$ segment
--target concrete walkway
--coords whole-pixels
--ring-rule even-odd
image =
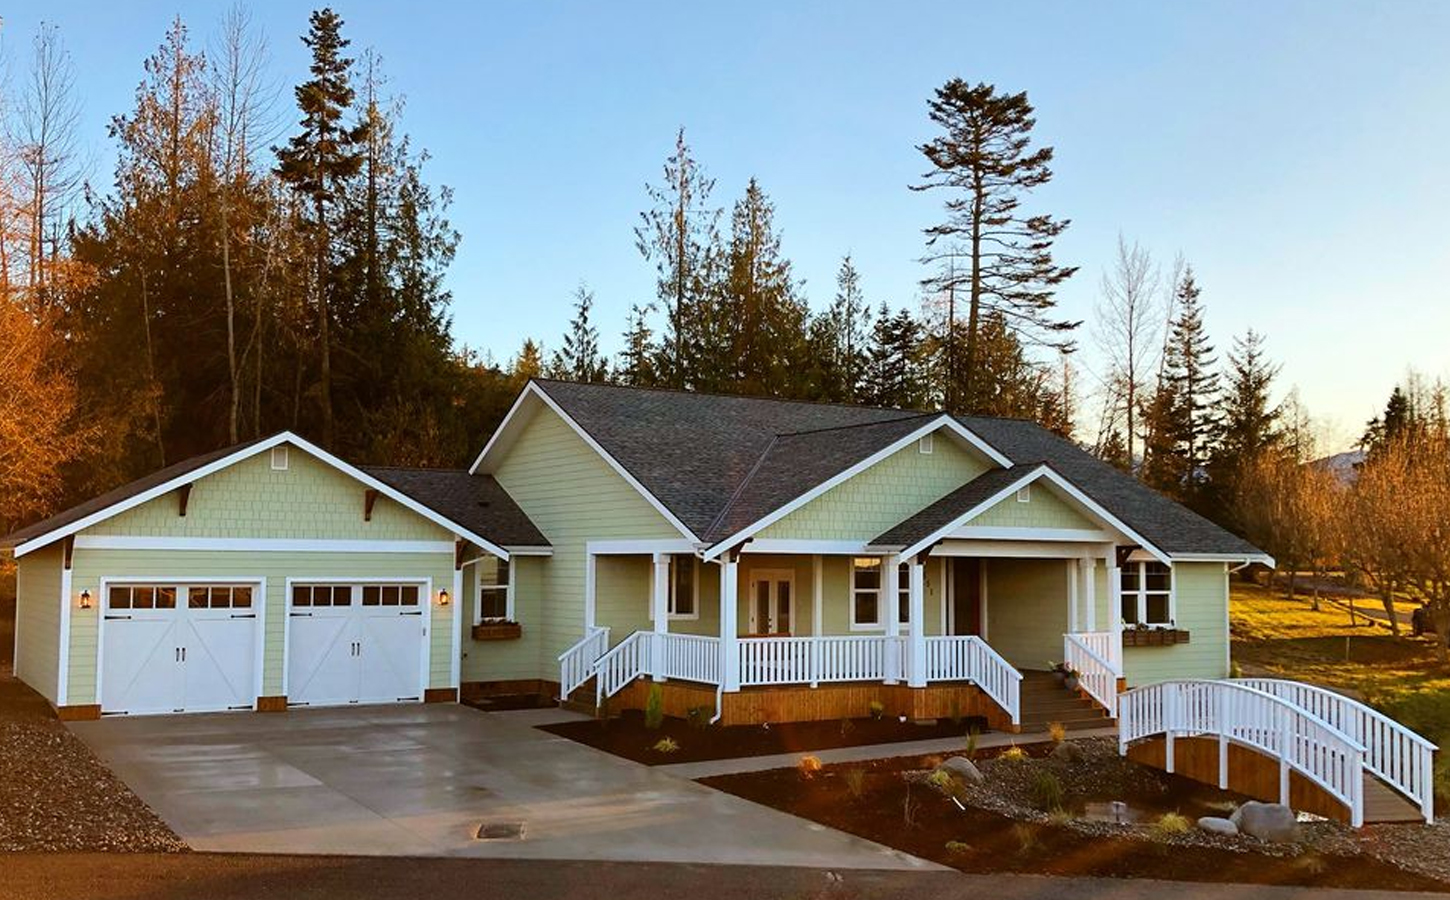
[[[532,725],[574,717],[556,710],[486,713],[455,705],[409,705],[256,713],[120,718],[71,724],[72,729],[193,848],[212,851],[408,856],[454,856],[806,866],[843,869],[930,870],[939,867],[891,849],[709,789],[660,770],[629,762],[538,730]],[[474,838],[480,824],[523,824],[523,839],[485,841]]]
[[[825,764],[845,763],[895,757],[934,754],[962,753],[965,748],[965,738],[938,738],[926,740],[869,745],[822,750],[667,765],[657,768],[677,777],[690,779],[794,767],[804,755],[815,756]],[[1048,739],[1046,734],[1017,734],[990,732],[979,736],[976,746],[980,749],[1041,742]],[[1110,727],[1069,731],[1069,739],[1100,737],[1117,738],[1117,728]]]

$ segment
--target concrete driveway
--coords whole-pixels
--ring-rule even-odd
[[[531,727],[574,715],[553,710],[486,713],[455,705],[414,705],[256,713],[120,718],[70,724],[75,732],[194,849],[214,851],[420,856],[460,856],[777,865],[840,868],[932,869],[938,867],[898,851],[732,797],[664,772],[623,760]],[[522,823],[523,837],[481,841],[475,836],[481,824],[507,826]]]

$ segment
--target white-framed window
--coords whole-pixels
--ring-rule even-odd
[[[477,602],[475,612],[475,623],[489,622],[512,621],[514,616],[512,567],[510,562],[491,555],[486,555],[476,563]]]
[[[920,438],[918,444],[919,452],[924,455],[928,455],[934,453],[934,433],[928,433]]]
[[[909,564],[901,563],[898,569],[897,583],[898,589],[898,622],[904,625],[910,622],[910,597]]]
[[[878,628],[882,626],[881,606],[880,599],[882,584],[882,560],[871,557],[852,557],[852,608],[851,628],[856,629]]]
[[[1020,503],[1031,503],[1031,485],[1025,485],[1016,491],[1016,500]]]
[[[246,609],[252,606],[254,588],[250,585],[209,584],[188,586],[188,607],[194,609],[213,608],[223,608]]]
[[[294,607],[345,607],[353,605],[353,586],[349,584],[293,584],[291,590],[291,602]]]
[[[113,585],[108,588],[108,607],[113,610],[122,609],[176,609],[177,586],[173,585]]]
[[[1163,563],[1155,561],[1130,561],[1123,565],[1121,572],[1121,615],[1124,622],[1130,625],[1140,624],[1159,625],[1171,625],[1174,619],[1172,580],[1172,569]]]
[[[668,606],[668,611],[670,619],[698,619],[698,564],[695,556],[687,554],[676,554],[670,556],[670,588]]]
[[[288,447],[285,445],[279,445],[271,448],[270,459],[271,469],[281,471],[289,469],[289,458]]]

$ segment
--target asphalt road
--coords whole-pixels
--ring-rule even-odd
[[[0,898],[11,900],[245,900],[268,897],[289,900],[359,900],[376,897],[439,900],[633,900],[705,900],[716,897],[746,900],[939,900],[979,897],[1006,900],[1157,900],[1167,896],[1221,900],[1347,900],[1377,896],[1401,898],[1442,896],[1126,880],[1059,879],[1031,876],[970,876],[952,872],[907,872],[678,864],[479,859],[273,856],[192,853],[188,854],[16,854],[0,857]]]

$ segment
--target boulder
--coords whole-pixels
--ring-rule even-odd
[[[1229,836],[1235,836],[1239,834],[1239,827],[1230,819],[1218,817],[1202,817],[1197,820],[1198,828],[1207,832]]]
[[[1229,820],[1243,833],[1264,840],[1274,842],[1294,842],[1299,840],[1299,829],[1296,815],[1291,808],[1283,804],[1248,801],[1233,813]]]
[[[1068,741],[1062,741],[1057,744],[1050,753],[1051,758],[1061,761],[1068,762],[1075,762],[1081,759],[1082,755],[1081,748],[1075,743]]]
[[[966,783],[981,783],[984,779],[984,775],[976,765],[970,760],[960,756],[953,756],[944,761],[937,767],[936,771],[946,771]]]

